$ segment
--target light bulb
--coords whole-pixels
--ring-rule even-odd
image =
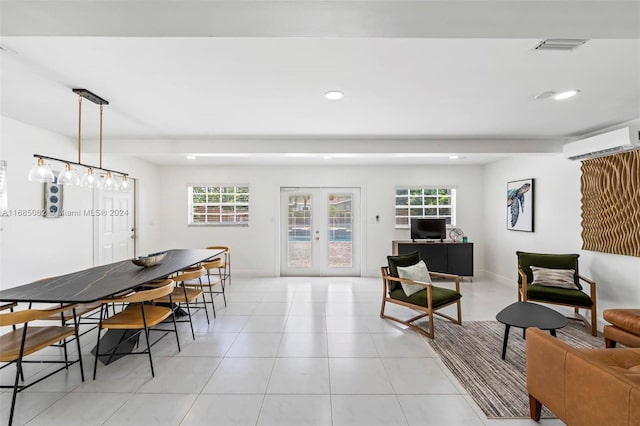
[[[92,168],[88,168],[86,174],[82,177],[80,185],[84,187],[90,188],[93,189],[100,189],[100,181],[96,175],[93,172]]]
[[[102,182],[102,189],[103,189],[107,191],[112,191],[116,188],[116,184],[115,180],[112,175],[111,172],[108,171]]]
[[[119,186],[120,191],[125,192],[129,192],[131,188],[131,186],[127,176],[123,174],[121,182]]]
[[[76,186],[80,184],[80,179],[75,171],[71,169],[71,164],[67,163],[64,168],[59,174],[57,180],[59,184],[64,185],[76,185]]]
[[[37,163],[33,166],[29,172],[28,177],[28,181],[43,182],[55,182],[55,177],[50,167],[45,163],[43,158],[38,158]]]

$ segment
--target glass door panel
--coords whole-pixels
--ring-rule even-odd
[[[292,189],[282,188],[281,193],[282,230],[281,239],[281,275],[306,276],[360,276],[359,211],[359,188],[300,188]]]
[[[328,267],[333,268],[347,267],[349,268],[353,266],[353,231],[352,210],[353,198],[352,194],[329,193],[327,196],[328,230],[327,240],[328,242]]]
[[[310,268],[312,265],[312,256],[313,252],[312,241],[312,206],[313,198],[311,193],[302,193],[288,196],[287,211],[288,216],[287,225],[287,240],[286,238],[287,254],[286,260],[288,268]]]

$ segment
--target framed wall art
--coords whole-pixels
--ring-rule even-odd
[[[507,229],[517,231],[534,232],[534,178],[515,181],[507,182]]]

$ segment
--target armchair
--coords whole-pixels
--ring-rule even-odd
[[[460,277],[456,275],[427,271],[425,265],[426,280],[430,282],[430,277],[444,278],[455,281],[455,290],[437,286],[423,280],[400,278],[399,269],[414,266],[421,262],[419,252],[398,256],[388,256],[388,266],[380,267],[383,280],[383,293],[380,317],[398,322],[430,338],[434,338],[434,314],[445,318],[457,324],[462,324],[461,311]],[[422,313],[407,320],[404,320],[385,314],[386,303],[391,303],[406,307]],[[453,318],[437,311],[454,303],[457,304],[457,318]],[[429,331],[425,330],[417,326],[413,322],[428,316],[429,322]],[[423,287],[422,289],[415,288],[415,293],[408,295],[403,288],[402,284]]]
[[[532,301],[574,307],[574,317],[568,317],[569,319],[583,321],[593,336],[597,336],[596,283],[578,273],[578,254],[542,254],[517,251],[518,265],[518,301]],[[552,274],[571,271],[568,284]],[[591,310],[591,323],[580,313],[579,309]],[[584,292],[581,282],[587,283],[589,287],[589,294]],[[545,282],[545,275],[551,276],[554,283]],[[551,275],[546,275],[548,271]],[[538,278],[537,282],[534,278]]]

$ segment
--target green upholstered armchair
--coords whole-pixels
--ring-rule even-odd
[[[400,278],[398,268],[412,267],[420,262],[419,252],[397,256],[388,256],[388,266],[380,267],[383,280],[383,293],[380,317],[401,323],[430,338],[434,338],[434,314],[441,316],[457,324],[462,324],[461,311],[460,277],[456,275],[427,271],[427,276],[452,280],[455,284],[455,290],[437,286],[425,281],[418,281],[414,279]],[[385,314],[386,303],[391,303],[406,307],[421,313],[407,320],[403,320]],[[457,319],[456,319],[436,311],[454,303],[457,304]],[[428,331],[413,324],[418,320],[425,317],[429,318]],[[403,288],[403,284],[407,285],[420,286],[414,289],[415,293],[408,295]]]
[[[574,317],[568,318],[583,321],[593,336],[597,336],[596,283],[578,273],[578,254],[542,254],[517,251],[518,265],[518,301],[533,301],[574,307]],[[573,282],[573,289],[561,283],[560,286],[550,285],[545,281],[545,273],[550,272],[547,276],[551,277],[551,281],[555,280],[554,271],[572,271],[568,280]],[[580,309],[591,310],[591,323],[580,313]],[[584,292],[581,282],[589,284],[589,294]],[[539,281],[534,280],[534,271]]]

